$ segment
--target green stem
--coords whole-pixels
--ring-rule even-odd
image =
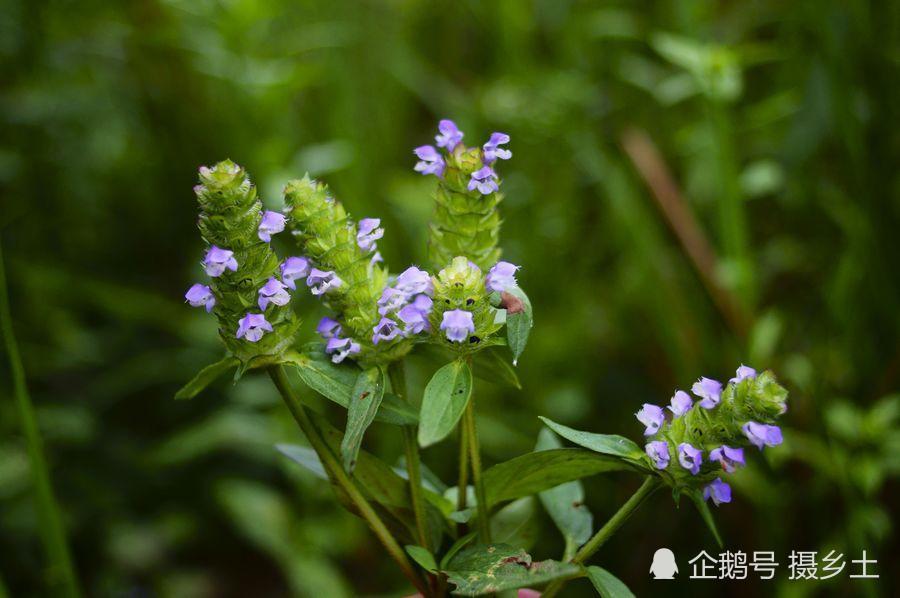
[[[420,545],[430,550],[430,540],[425,512],[425,505],[422,487],[420,457],[415,426],[402,426],[407,471],[410,488],[410,493]],[[390,365],[388,372],[393,392],[401,398],[408,400],[406,385],[404,363],[399,360]]]
[[[0,319],[13,382],[13,389],[22,431],[25,437],[37,502],[39,531],[49,563],[48,578],[51,586],[62,595],[76,598],[81,594],[67,544],[59,507],[55,498],[43,447],[43,442],[26,384],[25,375],[12,325],[3,256],[0,247]]]
[[[472,476],[478,504],[478,525],[480,541],[486,544],[491,543],[489,508],[482,476],[482,469],[479,443],[475,419],[475,411],[474,398],[471,398],[466,408],[463,423],[463,429],[466,439],[472,471]]]
[[[296,422],[317,454],[330,478],[343,490],[356,507],[361,515],[398,565],[407,578],[423,596],[429,596],[430,592],[422,579],[413,567],[402,548],[353,481],[349,477],[336,457],[326,443],[295,394],[281,365],[275,365],[268,368],[269,374],[275,384]]]
[[[596,552],[624,523],[642,503],[648,497],[658,488],[658,479],[653,476],[648,476],[639,488],[629,499],[604,525],[598,532],[586,542],[570,561],[576,564],[582,564]],[[559,580],[550,584],[541,598],[552,598],[557,595],[568,580]]]
[[[468,469],[468,443],[464,425],[460,425],[459,430],[458,482],[457,487],[457,511],[461,512],[466,509],[467,505]],[[467,526],[464,522],[457,525],[457,532],[460,537],[467,532]]]

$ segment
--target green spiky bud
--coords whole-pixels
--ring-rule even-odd
[[[490,298],[484,283],[484,276],[481,270],[464,256],[456,256],[447,267],[443,269],[433,278],[434,292],[434,302],[430,317],[430,322],[434,340],[460,353],[471,353],[491,344],[492,337],[503,325],[497,321],[498,311],[490,303]],[[445,314],[458,311],[471,313],[473,329],[467,334],[465,339],[454,339],[452,333],[446,330],[445,321]]]
[[[273,329],[255,342],[237,336],[239,321],[249,313],[256,314],[262,313],[258,306],[259,290],[269,279],[278,275],[279,260],[268,244],[260,240],[257,234],[262,216],[262,208],[256,190],[244,169],[227,159],[211,167],[200,167],[199,172],[200,183],[194,189],[200,209],[198,224],[203,239],[211,246],[232,252],[237,265],[235,271],[225,267],[221,274],[212,278],[210,286],[216,300],[214,311],[219,323],[219,333],[227,348],[246,366],[256,357],[278,356],[293,343],[295,333],[300,323],[289,306],[269,305],[263,316]]]

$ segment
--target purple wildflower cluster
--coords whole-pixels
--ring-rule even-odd
[[[439,133],[435,138],[437,149],[431,145],[423,145],[414,149],[414,153],[419,160],[414,167],[415,171],[425,175],[433,175],[443,178],[447,163],[445,158],[437,148],[442,148],[449,154],[453,154],[459,146],[465,149],[462,145],[463,133],[452,120],[444,119],[439,122],[438,129]],[[482,167],[471,173],[467,188],[470,191],[477,191],[483,195],[488,195],[499,190],[499,179],[492,165],[498,160],[509,160],[512,156],[512,152],[503,146],[509,143],[510,137],[506,133],[494,132],[482,147],[481,157]]]
[[[721,403],[723,384],[710,378],[701,377],[690,390],[699,400],[696,407],[694,401],[688,393],[678,389],[673,395],[667,408],[671,413],[671,422],[697,409],[713,410]],[[778,426],[749,421],[739,427],[747,441],[760,449],[779,445],[782,441],[782,432]],[[731,473],[745,465],[744,448],[723,445],[709,449],[708,458],[709,463],[718,463],[724,472]],[[674,454],[680,466],[692,475],[698,474],[704,461],[703,449],[686,442],[682,442],[674,446]],[[666,423],[666,415],[663,407],[645,403],[635,416],[645,427],[644,434],[649,437],[658,434]],[[665,439],[669,431],[663,433],[663,439],[650,440],[644,448],[655,468],[662,470],[667,469],[671,461],[670,440]],[[703,488],[704,498],[710,499],[717,505],[731,501],[731,487],[719,477]],[[741,365],[729,383],[736,384],[746,379],[755,379],[758,373],[753,368]]]

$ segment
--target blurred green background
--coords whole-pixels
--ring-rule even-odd
[[[379,247],[395,271],[422,258],[433,180],[414,174],[412,147],[431,141],[439,117],[454,118],[474,146],[496,129],[511,134],[514,158],[504,165],[504,256],[522,267],[520,279],[535,304],[536,326],[519,368],[522,392],[483,384],[476,389],[487,465],[532,450],[542,414],[577,428],[641,437],[633,414],[643,402],[662,402],[702,374],[726,380],[740,362],[775,370],[791,392],[785,445],[758,456],[734,478],[735,501],[715,512],[730,550],[775,550],[782,565],[777,582],[730,583],[734,595],[898,595],[896,509],[900,501],[900,265],[900,4],[891,1],[601,2],[500,0],[488,2],[201,0],[81,1],[5,0],[0,11],[0,173],[2,233],[14,322],[81,582],[91,596],[341,596],[397,593],[404,584],[364,525],[335,506],[328,488],[275,453],[273,443],[302,442],[267,379],[251,375],[235,386],[224,380],[189,403],[172,400],[173,391],[222,352],[211,317],[182,303],[184,290],[202,273],[193,186],[197,167],[228,157],[248,168],[269,207],[279,207],[282,183],[307,171],[326,180],[356,217],[381,216],[389,231]],[[0,374],[0,574],[12,596],[49,596],[28,467],[4,358]],[[647,573],[653,550],[670,546],[686,574],[688,557],[717,547],[694,511],[658,493],[595,558],[643,596],[654,590]],[[834,549],[858,559],[862,548],[879,560],[880,584],[839,577],[820,583],[786,581],[789,551]],[[610,476],[586,480],[589,504],[598,525],[634,490],[634,478]],[[548,517],[537,509],[532,530],[535,558],[558,558],[563,544]],[[375,425],[366,445],[392,462],[402,451],[396,429]],[[424,460],[450,482],[456,453],[450,442],[425,451]],[[673,593],[720,596],[722,586],[680,579],[667,588]],[[297,303],[308,338],[321,310],[308,297]],[[418,359],[411,380],[418,388],[434,364]],[[570,585],[570,595],[589,595],[588,583]]]

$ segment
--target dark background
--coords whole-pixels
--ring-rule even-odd
[[[519,369],[523,391],[479,385],[480,427],[488,466],[532,449],[541,414],[580,429],[641,437],[634,413],[644,401],[661,403],[702,374],[726,380],[740,362],[774,370],[791,392],[784,446],[758,455],[733,480],[734,502],[715,511],[730,550],[775,550],[782,565],[777,582],[731,584],[735,595],[892,594],[898,554],[895,525],[900,459],[900,238],[898,2],[850,1],[645,2],[497,1],[490,2],[174,0],[50,2],[6,0],[0,11],[0,173],[2,233],[15,325],[80,577],[89,596],[339,596],[398,592],[403,582],[363,524],[335,506],[330,490],[274,453],[274,442],[302,442],[268,381],[252,375],[234,386],[223,380],[191,402],[174,402],[173,391],[222,352],[211,318],[182,304],[183,291],[201,274],[193,187],[197,166],[228,157],[247,167],[268,207],[279,207],[281,184],[307,171],[327,181],[356,217],[381,216],[388,232],[380,247],[395,271],[422,258],[433,180],[414,174],[412,147],[431,141],[438,118],[454,118],[473,145],[497,129],[511,134],[514,158],[501,166],[506,196],[502,245],[534,302],[536,325]],[[13,596],[47,595],[26,457],[4,359],[0,389],[0,575]],[[651,555],[660,546],[672,547],[683,570],[672,592],[720,596],[721,586],[686,579],[689,557],[717,547],[693,509],[658,493],[595,558],[643,596],[660,589],[647,578]],[[880,584],[849,579],[847,569],[832,582],[788,582],[789,551],[834,549],[858,559],[863,548],[879,560]],[[599,524],[633,491],[637,480],[622,475],[586,480],[589,506]],[[558,558],[562,543],[549,518],[539,513],[534,557]],[[365,443],[391,462],[401,451],[395,428],[375,426]],[[455,448],[447,443],[425,451],[424,459],[447,481],[453,479]],[[297,304],[309,337],[320,308],[308,299]],[[419,360],[411,375],[417,388],[434,364]],[[663,163],[675,187],[658,174]],[[588,594],[586,581],[569,588]]]

